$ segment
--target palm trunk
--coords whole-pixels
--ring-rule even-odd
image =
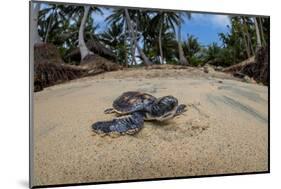
[[[128,12],[128,9],[125,9],[125,15],[127,24],[132,37],[141,56],[143,60],[145,65],[151,65],[152,63],[146,56],[143,52],[139,45],[138,45],[135,33],[134,32],[133,28],[131,24],[131,20]]]
[[[125,25],[124,40],[125,55],[125,65],[127,68],[128,64],[128,60],[127,45],[127,25]]]
[[[40,7],[40,3],[31,3],[31,9],[32,13],[31,17],[32,15],[31,24],[31,45],[33,48],[35,44],[38,43],[42,43],[42,41],[38,33],[38,18]]]
[[[136,61],[134,49],[134,40],[131,34],[130,36],[130,48],[132,59],[131,65],[135,65]]]
[[[48,24],[46,33],[44,42],[47,43],[49,32],[50,28],[52,24],[54,15],[57,9],[57,5],[56,5],[54,10],[53,11]]]
[[[247,57],[248,58],[250,58],[251,54],[250,56],[250,51],[247,40],[246,39],[245,33],[243,31],[243,39],[246,51]]]
[[[245,26],[246,25],[242,24],[243,29],[242,34],[245,47],[247,55],[247,58],[250,58],[251,54],[250,56],[250,50],[246,36],[245,27]]]
[[[146,35],[143,35],[143,50],[145,53],[147,49],[146,46]]]
[[[134,65],[136,64],[135,52],[134,49],[134,39],[132,34],[133,33],[129,31],[130,43],[130,50],[132,58],[131,63],[129,64]],[[129,27],[126,28],[129,29]]]
[[[137,64],[136,55],[136,43],[134,39],[133,38],[132,36],[131,39],[131,52],[133,61],[133,65],[136,65]],[[136,31],[135,33],[135,29],[133,26],[133,32],[135,35]],[[137,35],[136,38],[137,40]]]
[[[134,29],[134,33],[137,33],[138,25],[138,18],[136,21],[136,25]],[[135,56],[136,50],[136,45],[138,44],[134,43],[133,48],[133,52]],[[136,58],[134,55],[135,60],[134,58],[135,63],[137,63]],[[137,39],[137,35],[136,38]],[[136,40],[136,41],[137,41],[138,40]]]
[[[146,56],[138,44],[136,44],[136,46],[143,60],[145,65],[148,66],[148,65],[152,65],[152,63]]]
[[[78,45],[80,50],[81,57],[81,61],[83,61],[85,57],[87,57],[89,55],[94,55],[94,53],[90,51],[87,47],[85,43],[84,37],[84,33],[85,25],[88,15],[90,8],[90,6],[84,6],[84,12],[82,20],[80,25],[79,32],[79,41]]]
[[[242,17],[244,25],[245,30],[248,43],[248,44],[250,51],[250,55],[253,54],[251,55],[255,55],[255,51],[254,51],[251,39],[248,28],[248,26],[244,17]]]
[[[266,41],[265,41],[263,28],[262,19],[261,17],[258,17],[259,24],[260,28],[261,38],[262,44],[263,46],[266,45]]]
[[[162,41],[162,29],[163,25],[161,21],[160,26],[158,40],[159,45],[160,57],[160,64],[163,64],[163,56]]]
[[[178,27],[178,44],[179,58],[180,64],[184,65],[188,65],[189,64],[186,58],[185,57],[183,49],[181,43],[181,24],[179,24]]]
[[[254,16],[254,21],[256,33],[257,43],[256,49],[262,48],[261,47],[261,40],[260,33],[257,20]]]
[[[133,47],[134,60],[135,64],[134,65],[138,64],[137,63],[136,56],[135,57],[136,51],[136,44],[134,42]]]

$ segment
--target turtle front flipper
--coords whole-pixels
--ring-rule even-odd
[[[113,108],[108,108],[104,110],[105,115],[106,114],[109,114],[116,113],[115,109]]]
[[[180,104],[177,108],[174,116],[177,116],[187,111],[186,109],[186,105],[184,104]]]
[[[99,134],[129,134],[131,135],[136,133],[142,128],[144,123],[144,119],[142,114],[138,112],[136,112],[132,114],[127,116],[123,116],[112,120],[110,121],[102,121],[94,123],[92,126],[93,131]]]

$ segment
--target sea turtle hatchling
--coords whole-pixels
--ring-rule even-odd
[[[166,96],[159,98],[157,98],[149,94],[135,91],[130,91],[124,93],[113,101],[113,108],[108,108],[103,112],[107,114],[112,113],[116,113],[119,117],[109,121],[100,121],[93,124],[92,127],[93,131],[99,134],[134,134],[138,132],[143,126],[145,120],[151,120],[164,121],[175,117],[181,114],[186,111],[186,105],[182,104],[178,105],[178,99],[172,96]]]

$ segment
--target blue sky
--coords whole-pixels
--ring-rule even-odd
[[[229,29],[226,25],[230,25],[230,21],[229,17],[225,15],[207,14],[192,13],[191,19],[189,21],[186,17],[184,20],[185,20],[183,27],[182,25],[182,40],[186,40],[187,36],[187,34],[192,35],[193,35],[198,38],[199,42],[203,45],[208,45],[214,42],[221,44],[221,42],[219,39],[218,33],[226,33],[230,30]]]
[[[187,39],[187,35],[192,35],[198,38],[198,39],[201,44],[206,46],[214,42],[218,43],[220,46],[221,42],[219,39],[218,33],[226,33],[230,30],[227,27],[230,23],[229,17],[226,15],[207,14],[197,13],[192,13],[191,15],[191,19],[185,18],[184,19],[184,23],[182,26],[182,40],[186,40]],[[107,26],[104,20],[111,12],[110,10],[102,9],[104,13],[103,15],[99,15],[95,13],[91,14],[94,18],[94,22],[97,22],[94,24],[99,24],[100,27],[97,32],[99,32],[106,28]]]

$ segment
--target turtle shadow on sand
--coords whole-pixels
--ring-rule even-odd
[[[210,127],[210,116],[204,111],[200,107],[200,103],[189,103],[191,104],[187,104],[187,112],[183,113],[183,116],[179,117],[176,117],[176,119],[169,120],[164,122],[152,122],[152,126],[151,128],[153,133],[159,137],[162,140],[169,142],[171,142],[175,140],[180,140],[186,138],[192,137],[196,137],[202,134],[207,131]]]
[[[166,127],[172,124],[173,123],[175,123],[171,120],[161,121],[152,120],[148,120],[147,122],[154,127],[162,127],[160,128]]]
[[[140,132],[136,133],[135,137],[139,139],[146,140],[150,138],[152,137],[150,136],[157,137],[161,140],[168,142],[185,139],[185,138],[196,137],[200,135],[208,130],[210,126],[209,122],[205,118],[205,117],[200,118],[202,119],[194,119],[190,118],[186,120],[178,122],[174,120],[165,121],[165,122],[152,121],[146,122],[146,125],[144,129]]]

